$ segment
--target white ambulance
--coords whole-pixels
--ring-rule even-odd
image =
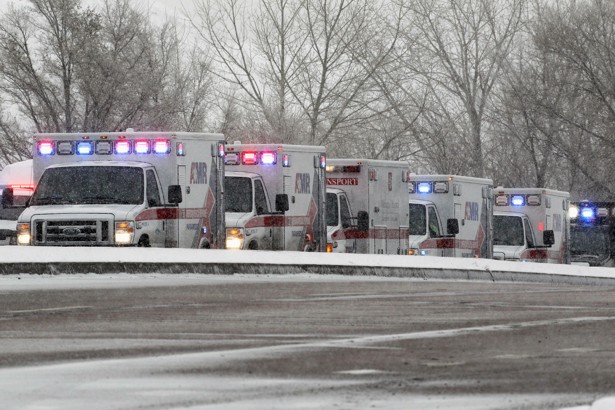
[[[493,183],[491,179],[452,175],[410,175],[409,190],[409,238],[411,255],[484,258],[492,258],[492,206]]]
[[[0,193],[1,197],[0,206],[0,244],[15,244],[16,236],[16,223],[19,216],[24,209],[27,202],[31,196],[34,188],[33,181],[32,159],[9,164],[0,171]]]
[[[408,254],[408,237],[407,178],[409,174],[408,164],[403,162],[366,159],[329,159],[327,167],[327,196],[326,200],[327,216],[327,252],[378,254]]]
[[[494,258],[502,260],[524,261],[554,263],[570,263],[570,221],[568,213],[569,203],[569,193],[541,188],[503,188],[499,187],[495,189],[493,234],[494,240]]]
[[[168,132],[137,132],[129,128],[126,132],[34,134],[33,153],[34,180],[36,187],[29,204],[19,218],[17,226],[17,243],[23,245],[62,246],[126,246],[200,248],[223,248],[224,215],[222,202],[224,162],[223,136],[219,134]]]
[[[236,142],[226,146],[225,165],[225,191],[226,249],[316,251],[324,251],[325,242],[324,207],[325,184],[324,180],[326,160],[324,147],[280,144],[243,144]]]

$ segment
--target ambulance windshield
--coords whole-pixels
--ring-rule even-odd
[[[425,235],[427,231],[426,230],[426,209],[425,205],[419,204],[409,204],[409,235]]]
[[[525,244],[524,237],[523,221],[521,217],[515,216],[495,215],[493,219],[493,231],[494,245],[511,246],[522,246]]]
[[[245,213],[252,212],[252,182],[251,178],[245,177],[231,177],[227,176],[225,179],[225,211],[228,212]]]
[[[142,204],[144,200],[144,177],[142,168],[128,167],[90,166],[77,166],[73,167],[48,168],[43,174],[29,205],[92,204]]]
[[[610,245],[607,227],[595,226],[573,226],[571,228],[571,253],[574,255],[607,255],[610,251]]]

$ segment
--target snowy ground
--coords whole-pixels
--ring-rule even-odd
[[[178,369],[195,362],[211,365],[222,360],[239,360],[243,355],[255,353],[239,349],[213,353],[209,352],[151,357],[85,361],[61,364],[0,369],[0,407],[8,409],[82,409],[86,402],[89,409],[138,408],[156,408],[225,409],[238,410],[258,408],[281,409],[361,408],[380,409],[496,409],[527,408],[528,403],[539,404],[553,402],[554,398],[548,395],[419,396],[373,397],[357,388],[352,397],[340,397],[334,393],[344,382],[337,380],[305,380],[229,378],[209,378],[205,375],[181,374],[163,375],[157,369]],[[467,270],[471,269],[530,273],[547,277],[551,275],[578,276],[597,278],[615,278],[615,269],[505,262],[480,259],[450,259],[379,255],[338,255],[285,252],[244,252],[173,249],[63,248],[44,248],[0,246],[0,263],[52,262],[103,263],[111,261],[169,263],[250,263],[309,264],[392,267],[439,268]],[[352,276],[299,274],[287,275],[252,275],[239,273],[234,275],[162,274],[127,274],[27,275],[17,273],[0,277],[0,293],[37,289],[74,289],[180,285],[185,286],[205,280],[215,282],[292,281],[300,277],[321,280],[376,280],[369,276]],[[226,397],[230,392],[240,392],[237,400],[229,407],[228,403],[204,406],[194,405],[199,397]],[[586,405],[565,410],[615,409],[615,398],[607,397]],[[284,399],[272,401],[265,392],[280,391],[290,392]],[[321,389],[331,387],[331,394],[310,395],[311,388]],[[36,395],[32,395],[31,386],[36,386]],[[186,404],[177,407],[178,400]]]

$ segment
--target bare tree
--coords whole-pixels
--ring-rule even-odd
[[[513,46],[515,37],[523,22],[524,0],[513,0],[505,2],[486,0],[418,0],[406,3],[415,33],[412,37],[420,51],[421,60],[410,68],[422,77],[426,87],[430,92],[434,109],[442,120],[448,121],[446,144],[456,144],[459,152],[466,153],[470,173],[479,176],[485,176],[484,153],[483,148],[486,114],[492,94],[497,85],[503,65]],[[444,141],[435,141],[438,145]]]

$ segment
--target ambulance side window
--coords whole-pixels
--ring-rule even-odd
[[[524,219],[524,224],[526,240],[528,248],[532,248],[536,246],[535,245],[531,227],[527,219]]]
[[[342,196],[340,202],[340,210],[341,222],[342,228],[347,228],[351,226],[351,215],[347,199],[345,196]]]
[[[434,208],[432,207],[428,207],[428,220],[429,236],[433,238],[442,236],[441,235],[440,230],[440,226],[437,214]]]
[[[161,203],[160,193],[155,175],[153,170],[146,170],[146,195],[148,206],[152,207],[156,207],[161,206],[162,202]]]
[[[267,199],[261,180],[255,180],[255,205],[257,214],[261,214],[268,213]]]

